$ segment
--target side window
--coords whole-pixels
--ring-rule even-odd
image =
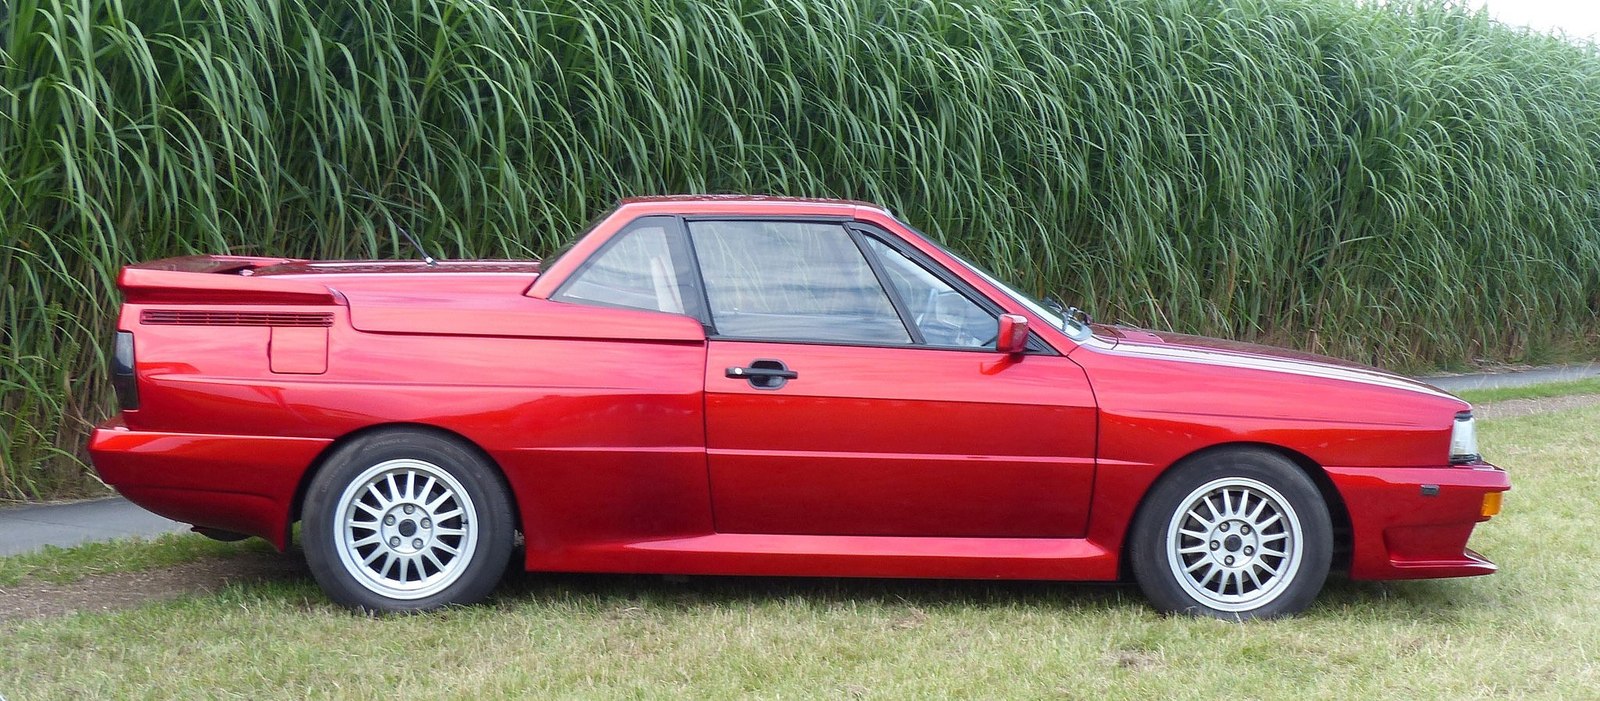
[[[914,261],[875,238],[867,237],[868,245],[883,266],[889,280],[928,345],[956,347],[993,347],[998,333],[997,318]]]
[[[573,275],[553,297],[557,300],[684,314],[683,289],[669,244],[668,231],[664,224],[638,226],[621,233]]]
[[[690,223],[689,231],[709,300],[712,323],[723,336],[780,340],[910,344],[911,337],[863,255],[844,228],[836,224],[793,222],[710,221]]]

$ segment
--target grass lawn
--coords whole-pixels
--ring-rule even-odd
[[[1582,394],[1600,394],[1600,378],[1589,378],[1581,380],[1540,384],[1525,386],[1467,390],[1457,393],[1462,398],[1474,404],[1478,404],[1515,399],[1533,399]]]
[[[273,552],[272,546],[261,540],[252,540],[239,543],[224,543],[189,534],[168,534],[146,541],[95,542],[69,548],[47,546],[40,552],[0,558],[0,587],[15,585],[28,579],[57,583],[70,583],[86,577],[104,574],[139,572],[211,557]]]
[[[11,699],[226,697],[255,699],[320,697],[755,698],[902,698],[927,697],[1133,699],[1180,698],[1594,698],[1600,678],[1600,540],[1590,534],[1600,520],[1594,438],[1600,407],[1483,423],[1484,454],[1513,472],[1503,515],[1480,527],[1473,544],[1503,566],[1502,573],[1483,578],[1395,583],[1331,582],[1311,612],[1299,618],[1243,625],[1155,615],[1132,586],[870,580],[813,580],[512,575],[490,604],[423,615],[369,619],[331,606],[303,574],[230,586],[220,591],[126,610],[0,623],[0,695]],[[243,558],[278,558],[253,547],[227,546]],[[68,579],[81,563],[37,570]],[[211,546],[174,557],[213,557]],[[176,549],[170,541],[132,549]],[[140,567],[141,556],[128,556],[121,567]],[[18,561],[0,559],[0,573]]]

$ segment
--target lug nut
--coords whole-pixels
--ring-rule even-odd
[[[427,518],[422,519],[420,524],[422,528],[426,529],[431,528],[431,520]]]
[[[400,544],[400,539],[397,537],[391,537],[389,540],[389,545],[392,547],[398,547]]]
[[[1210,549],[1214,551],[1220,548],[1220,541],[1211,541],[1209,545]]]
[[[1234,564],[1235,560],[1233,556],[1227,556],[1224,561],[1225,565],[1230,566]]]
[[[406,514],[411,514],[414,510],[414,506],[410,504],[405,504],[403,509]]]
[[[384,524],[391,526],[395,524],[395,518],[393,515],[389,515],[384,518]]]
[[[1247,525],[1243,525],[1245,526],[1241,526],[1241,533],[1247,535],[1251,533],[1251,528]]]
[[[416,549],[421,549],[423,546],[423,541],[420,539],[413,539],[413,547]]]
[[[1219,526],[1219,530],[1225,532],[1229,530],[1229,525],[1226,521]]]
[[[1246,546],[1243,550],[1243,554],[1247,556],[1253,555],[1254,550],[1251,546]]]

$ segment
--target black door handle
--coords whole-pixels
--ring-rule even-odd
[[[725,377],[733,379],[746,379],[754,389],[777,389],[785,385],[788,380],[796,379],[798,375],[797,371],[790,370],[781,360],[759,359],[754,361],[747,367],[728,367],[725,371]]]
[[[730,378],[770,378],[793,379],[798,378],[798,373],[790,370],[770,369],[755,367],[731,367],[726,370],[726,376]]]

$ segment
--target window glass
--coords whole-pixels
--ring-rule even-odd
[[[557,300],[599,304],[673,313],[683,313],[682,289],[671,256],[666,229],[661,226],[643,226],[623,233],[583,266],[556,296]]]
[[[721,336],[786,340],[906,344],[912,339],[873,272],[845,229],[837,224],[729,221],[690,223],[690,233],[710,302],[712,322]]]
[[[970,347],[993,347],[998,333],[997,318],[914,261],[875,238],[867,237],[868,244],[883,265],[888,278],[927,344],[937,346]]]

